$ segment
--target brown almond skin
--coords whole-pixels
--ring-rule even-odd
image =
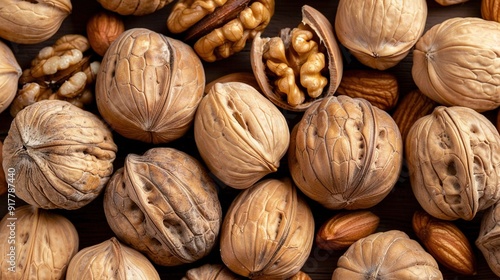
[[[318,247],[325,250],[341,250],[345,249],[358,240],[367,236],[375,232],[380,221],[379,217],[370,211],[366,210],[358,210],[356,211],[344,211],[335,215],[323,223],[316,235],[315,242]]]
[[[474,275],[476,272],[476,259],[470,243],[467,238],[463,233],[453,222],[441,220],[434,217],[422,210],[414,212],[412,223],[413,228],[417,236],[431,255],[442,265],[458,273],[465,275]]]

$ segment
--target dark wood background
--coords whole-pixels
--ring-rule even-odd
[[[407,170],[403,168],[398,182],[392,191],[381,203],[370,209],[381,218],[378,231],[397,229],[405,231],[410,237],[415,238],[411,225],[411,218],[414,211],[420,208],[414,197],[410,187]],[[107,224],[102,207],[102,195],[88,205],[78,210],[53,210],[71,219],[77,229],[80,239],[80,249],[107,240],[114,235]],[[65,20],[58,33],[43,43],[32,45],[22,45],[9,43],[23,69],[29,66],[30,62],[42,47],[50,45],[63,34],[74,33],[85,34],[85,23],[91,15],[102,9],[96,0],[73,0],[73,14]],[[297,26],[301,19],[301,7],[306,4],[315,7],[333,22],[335,15],[338,1],[294,1],[276,0],[275,14],[263,35],[265,37],[276,36],[281,28]],[[450,17],[480,16],[480,0],[471,0],[467,3],[444,7],[428,0],[429,11],[426,29]],[[338,258],[344,251],[330,252],[313,247],[309,258],[303,268],[313,279],[330,279]],[[244,51],[223,61],[212,63],[205,63],[207,82],[226,74],[251,70],[249,59],[249,45]],[[135,27],[144,27],[170,36],[166,27],[166,20],[172,4],[153,14],[139,17],[133,16],[124,17],[127,29]],[[157,267],[162,279],[180,279],[185,273],[187,269],[199,266],[207,262],[221,262],[217,247],[209,256],[195,263],[176,267]],[[130,153],[141,154],[154,146],[129,140],[115,134],[115,141],[119,148],[115,165],[116,169],[122,166],[124,157]],[[402,95],[416,88],[411,77],[411,54],[396,66],[388,70],[397,76]],[[479,250],[474,245],[477,261],[477,273],[474,277],[459,275],[445,268],[441,268],[446,279],[492,279],[497,278],[490,270]],[[478,235],[481,213],[473,221],[455,221],[473,245]],[[180,140],[164,145],[177,148],[198,157],[191,130]],[[324,209],[313,201],[309,201],[315,217],[316,228],[338,211]],[[223,209],[227,208],[238,191],[221,185],[220,198]],[[7,111],[0,114],[0,140],[5,139],[12,119]],[[364,67],[345,51],[344,64],[346,69]],[[7,198],[4,194],[0,199],[0,217],[7,212]],[[284,162],[275,176],[287,175],[287,166]],[[287,113],[286,115],[293,122],[300,118],[299,113]],[[486,112],[490,117],[496,115],[496,112]],[[22,201],[18,199],[17,206],[23,205]]]

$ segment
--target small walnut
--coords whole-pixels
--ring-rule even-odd
[[[151,262],[146,257],[136,250],[125,245],[120,242],[114,237],[97,244],[84,248],[77,253],[71,260],[68,267],[67,274],[65,279],[69,280],[86,279],[90,280],[113,279],[156,280],[160,280],[160,276]]]
[[[500,26],[498,22],[486,20],[476,17],[453,17],[433,26],[418,40],[413,53],[412,75],[415,82],[421,92],[439,104],[449,106],[461,106],[468,107],[480,112],[492,110],[500,106],[500,58],[495,54],[500,53]]]
[[[383,70],[393,67],[406,57],[424,31],[427,18],[427,0],[416,0],[406,1],[396,0],[376,1],[354,0],[340,0],[335,17],[335,31],[341,44],[345,46],[361,63],[374,69]]]
[[[39,101],[49,99],[65,100],[76,106],[81,108],[92,103],[94,99],[94,83],[100,64],[98,60],[93,60],[91,55],[87,52],[90,48],[87,38],[81,35],[75,34],[62,35],[52,46],[45,47],[40,50],[38,54],[31,62],[31,68],[24,70],[19,80],[20,89],[18,90],[17,95],[11,105],[10,112],[12,116],[16,116],[18,112],[27,106]]]
[[[228,82],[224,83],[216,83],[204,97],[200,104],[196,114],[194,126],[194,135],[198,151],[212,173],[225,184],[233,188],[244,189],[249,187],[266,175],[277,171],[281,160],[286,153],[289,143],[289,129],[284,115],[268,100],[254,88],[247,84],[240,82]]]
[[[237,280],[242,278],[237,275],[230,270],[224,265],[222,264],[212,264],[208,263],[201,266],[187,270],[186,275],[180,280]]]
[[[479,248],[487,263],[493,273],[500,277],[500,248],[499,244],[500,236],[500,203],[496,202],[493,206],[486,210],[481,220],[480,228],[478,236],[475,242],[476,246]]]
[[[125,31],[125,27],[124,22],[121,17],[114,13],[110,12],[101,11],[91,16],[86,25],[86,31],[88,40],[90,45],[95,52],[102,57],[109,47],[109,46],[119,35]]]
[[[375,205],[388,195],[398,179],[403,160],[403,144],[398,127],[388,113],[371,105],[367,100],[342,95],[338,96],[330,96],[312,104],[292,130],[288,158],[290,172],[295,183],[307,196],[330,209],[355,209],[368,208]]]
[[[500,22],[500,0],[482,0],[481,3],[481,16],[483,19],[490,20],[498,22]]]
[[[4,0],[0,2],[0,37],[15,43],[24,44],[35,44],[43,42],[53,36],[59,29],[64,20],[72,13],[72,5],[70,0],[44,0],[30,1],[8,0]]]
[[[112,43],[104,56],[97,76],[95,89],[97,106],[100,113],[113,129],[124,137],[149,143],[166,143],[177,139],[184,135],[191,126],[197,108],[203,96],[205,83],[205,72],[201,61],[189,45],[156,32],[142,28],[134,28],[125,31]]]
[[[269,23],[274,13],[274,0],[257,0],[253,1],[247,0],[202,0],[198,1],[186,0],[182,0],[177,2],[169,16],[167,22],[168,29],[173,33],[185,33],[185,41],[195,41],[194,46],[195,51],[204,61],[211,62],[226,58],[242,50],[246,46],[246,42],[254,38],[257,33],[263,31]]]
[[[79,244],[79,237],[75,227],[67,218],[53,212],[28,205],[24,205],[16,208],[14,217],[8,214],[4,216],[0,223],[0,252],[2,256],[2,261],[0,264],[0,279],[64,279],[69,263],[73,256],[77,253]],[[15,217],[15,221],[10,219]]]
[[[220,252],[222,260],[228,268],[239,275],[253,279],[286,279],[295,275],[305,263],[310,253],[314,238],[314,219],[311,211],[306,201],[302,199],[289,178],[281,179],[265,179],[242,191],[232,202],[225,216],[221,230],[220,245]]]
[[[418,242],[409,238],[407,234],[398,230],[390,230],[390,231],[374,233],[357,241],[349,247],[347,251],[339,258],[331,279],[334,280],[357,279],[432,279],[439,280],[444,278],[436,261],[430,254],[426,252]]]
[[[0,70],[1,68],[0,77],[0,113],[6,110],[10,106],[16,95],[17,89],[18,80],[22,73],[20,65],[17,61],[15,56],[10,48],[4,43],[0,40]]]
[[[127,15],[142,16],[146,15],[151,14],[161,9],[173,1],[174,0],[97,0],[102,6],[104,8],[110,11],[115,12],[121,15]]]
[[[80,208],[89,203],[99,195],[113,172],[113,162],[116,155],[117,147],[113,141],[112,134],[106,125],[96,116],[65,101],[57,100],[43,100],[27,107],[18,113],[13,120],[3,144],[3,166],[15,169],[16,195],[28,203],[37,207],[49,209],[53,208],[72,209]]]
[[[464,3],[470,0],[435,0],[435,2],[443,6],[448,6],[457,4]]]
[[[218,239],[220,225],[222,221],[222,212],[215,183],[201,164],[196,159],[185,153],[171,148],[152,148],[142,155],[129,154],[125,160],[124,166],[114,173],[107,186],[104,196],[104,210],[108,223],[118,238],[135,249],[143,253],[155,263],[160,265],[171,266],[194,262],[206,256],[212,249]]]
[[[409,172],[412,189],[419,203],[428,213],[437,218],[445,220],[452,220],[457,219],[472,220],[478,212],[492,206],[500,197],[500,136],[496,128],[485,116],[470,108],[457,106],[449,107],[437,106],[432,113],[416,121],[410,129],[407,136],[405,146],[405,154]]]
[[[314,101],[334,94],[341,80],[342,74],[342,57],[333,32],[333,28],[324,15],[306,4],[302,9],[302,22],[295,28],[286,28],[282,29],[279,37],[262,38],[260,32],[254,39],[251,50],[251,62],[253,71],[263,93],[277,106],[292,111],[304,111]]]

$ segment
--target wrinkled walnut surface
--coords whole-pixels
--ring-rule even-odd
[[[11,104],[15,97],[16,96],[18,80],[22,73],[21,68],[14,54],[8,45],[0,41],[0,113],[7,109]]]
[[[485,212],[482,218],[479,232],[475,244],[479,248],[491,270],[500,278],[500,203],[496,203]]]
[[[161,9],[165,6],[172,2],[174,0],[97,0],[102,6],[104,8],[113,12],[115,12],[121,15],[128,15],[141,16],[150,14]]]

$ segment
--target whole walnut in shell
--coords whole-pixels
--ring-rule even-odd
[[[367,100],[343,95],[328,97],[314,103],[304,114],[292,131],[288,157],[289,167],[293,180],[306,195],[329,209],[355,209],[368,208],[375,205],[385,198],[397,181],[402,166],[403,152],[403,145],[401,136],[397,125],[388,113],[370,104]]]
[[[0,265],[0,279],[10,280],[23,279],[64,279],[69,263],[73,256],[77,253],[79,244],[79,237],[76,229],[72,223],[68,219],[61,215],[53,212],[28,205],[23,205],[7,213],[0,222],[0,252],[2,255],[2,261]]]
[[[16,96],[18,80],[22,73],[21,68],[15,56],[12,51],[4,42],[0,41],[0,113],[7,109],[10,105]]]
[[[331,279],[333,280],[356,279],[377,279],[381,280],[388,279],[443,279],[443,276],[439,269],[438,264],[434,258],[416,241],[412,239],[404,232],[397,230],[390,230],[390,231],[374,233],[364,238],[360,239],[350,246],[344,254],[339,258]]]
[[[3,166],[5,170],[9,168],[15,168],[16,195],[28,203],[41,208],[77,209],[89,203],[99,195],[113,172],[113,163],[118,149],[113,140],[111,131],[96,115],[75,106],[66,101],[54,100],[43,100],[27,107],[19,112],[13,120],[7,136],[4,141],[3,154]]]
[[[165,6],[174,0],[97,0],[102,6],[104,8],[110,11],[115,12],[121,15],[128,15],[141,16],[150,14],[155,12],[161,9]]]
[[[431,27],[418,41],[413,52],[412,76],[416,84],[423,94],[442,105],[451,106],[465,106],[481,112],[494,109],[500,106],[500,57],[496,54],[500,53],[500,23],[473,17],[464,18],[456,17],[444,21]]]
[[[159,280],[160,276],[151,262],[146,257],[136,250],[123,244],[114,237],[113,237],[98,244],[87,247],[77,252],[70,262],[67,271],[66,280],[75,280],[79,279],[98,280],[116,279],[127,280]]]
[[[110,45],[102,60],[97,77],[95,90],[97,107],[100,113],[115,131],[127,138],[153,143],[165,143],[180,138],[191,126],[196,110],[203,95],[205,83],[205,75],[202,63],[191,47],[182,42],[144,28],[133,28],[125,31]]]
[[[286,153],[290,140],[289,129],[285,117],[272,103],[258,92],[254,87],[242,82],[227,82],[225,83],[216,83],[202,100],[196,114],[194,126],[194,135],[198,151],[212,173],[225,184],[233,188],[244,189],[249,187],[266,175],[277,171],[281,159]]]
[[[405,153],[412,189],[420,205],[432,216],[445,220],[453,220],[457,219],[472,220],[478,212],[487,208],[494,204],[500,197],[500,136],[496,128],[485,116],[470,108],[457,106],[448,107],[439,106],[434,109],[432,113],[417,120],[410,129],[407,136],[405,146]]]
[[[500,238],[500,203],[495,203],[494,205],[486,210],[481,220],[480,228],[478,236],[475,242],[476,246],[479,248],[491,270],[500,278],[500,248],[499,244]]]
[[[341,44],[345,46],[361,63],[375,69],[384,70],[394,66],[406,57],[424,31],[427,18],[427,4],[426,0],[345,0],[340,0],[335,17],[335,28],[336,34]]]
[[[483,19],[496,21],[500,23],[500,8],[499,10],[500,4],[500,0],[482,0],[481,3],[481,16]]]
[[[242,278],[237,275],[230,270],[224,265],[222,264],[212,264],[208,263],[201,266],[190,269],[186,272],[186,275],[180,280],[237,280]]]
[[[24,44],[35,44],[40,43],[48,39],[56,33],[65,19],[72,13],[72,4],[70,0],[43,0],[31,1],[5,0],[0,2],[0,37],[15,43]]]
[[[152,148],[142,155],[130,154],[126,157],[124,167],[117,170],[108,183],[104,197],[104,208],[107,221],[118,238],[135,249],[143,253],[155,263],[160,265],[171,266],[194,262],[207,255],[214,246],[218,238],[220,225],[222,221],[222,212],[215,183],[200,163],[190,155],[172,148]]]
[[[295,275],[305,263],[311,250],[314,239],[314,219],[311,211],[306,201],[302,198],[289,178],[281,179],[265,179],[257,183],[250,188],[243,190],[232,202],[227,212],[222,225],[220,240],[220,251],[222,260],[229,269],[242,276],[253,279],[286,279]]]

